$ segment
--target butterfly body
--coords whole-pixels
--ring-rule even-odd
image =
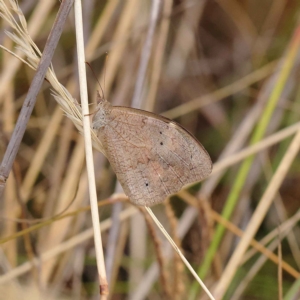
[[[93,129],[97,131],[97,135],[103,145],[106,155],[126,194],[135,205],[145,205],[149,206],[163,202],[168,195],[178,192],[184,185],[202,180],[210,174],[212,168],[212,164],[209,155],[200,143],[188,132],[178,124],[168,119],[149,112],[131,108],[113,106],[104,99],[100,99],[99,108],[93,119]]]

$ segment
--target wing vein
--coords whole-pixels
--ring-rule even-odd
[[[169,166],[172,171],[182,184],[183,186],[184,184],[181,179],[180,177],[172,166],[158,153],[157,153],[162,160]]]
[[[164,188],[165,192],[166,195],[170,195],[171,194],[169,190],[165,185],[165,184],[162,179],[160,174],[155,168],[153,165],[153,163],[151,163],[153,167],[153,168],[157,174]]]

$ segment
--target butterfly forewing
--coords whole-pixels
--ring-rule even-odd
[[[129,108],[117,107],[113,107],[110,116],[110,121],[103,127],[99,129],[98,136],[104,145],[107,156],[125,192],[133,203],[137,205],[152,205],[163,202],[167,196],[180,190],[183,185],[201,180],[208,176],[211,171],[211,161],[209,156],[205,150],[199,142],[179,125],[164,118],[147,112]]]

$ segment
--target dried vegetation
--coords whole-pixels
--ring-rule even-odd
[[[206,148],[215,163],[212,175],[202,183],[181,192],[153,210],[217,299],[298,299],[300,295],[299,184],[300,113],[299,59],[300,31],[299,20],[300,2],[283,0],[271,1],[187,1],[157,1],[161,5],[158,20],[150,19],[151,7],[156,1],[119,0],[99,1],[87,0],[83,2],[86,43],[86,59],[99,77],[107,98],[115,105],[129,106],[142,83],[142,97],[138,97],[138,106],[176,120],[195,135]],[[0,293],[19,300],[17,289],[26,284],[22,297],[32,299],[38,292],[43,293],[42,299],[48,299],[50,288],[56,300],[61,294],[73,299],[93,299],[98,292],[97,278],[88,197],[81,123],[80,106],[75,99],[79,98],[73,15],[71,12],[53,59],[53,65],[39,95],[7,183],[1,207]],[[201,292],[198,286],[145,213],[134,209],[119,192],[115,177],[104,156],[95,150],[95,169],[111,299],[198,299]],[[60,4],[55,0],[40,1],[24,0],[19,2],[24,16],[14,6],[11,11],[21,27],[12,30],[15,25],[6,17],[2,0],[1,45],[16,53],[35,69]],[[0,158],[3,156],[34,73],[28,66],[5,51],[0,51]],[[148,26],[156,21],[151,52],[143,81],[139,78]],[[95,104],[97,85],[92,73],[88,70],[90,103]],[[101,146],[93,135],[94,148],[101,150]],[[21,29],[28,27],[29,35]],[[5,36],[4,29],[11,33]]]

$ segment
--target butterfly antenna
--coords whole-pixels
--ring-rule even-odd
[[[105,95],[101,85],[93,69],[89,63],[87,62],[85,62],[89,67],[91,70],[94,76],[100,87],[102,93],[102,97],[100,98],[104,99],[105,97]]]
[[[104,91],[106,88],[106,68],[108,60],[108,52],[106,52],[106,55],[104,69]]]

